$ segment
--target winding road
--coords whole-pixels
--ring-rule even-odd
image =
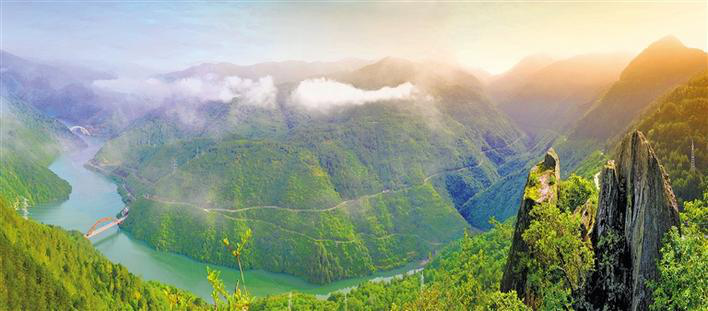
[[[285,228],[278,224],[259,219],[236,217],[228,215],[252,210],[263,209],[277,209],[297,213],[310,213],[314,212],[319,213],[332,211],[343,207],[353,202],[368,199],[385,194],[405,191],[411,188],[428,183],[432,179],[445,173],[458,172],[465,170],[476,168],[482,164],[481,161],[472,166],[466,166],[443,169],[423,178],[422,183],[407,186],[397,189],[385,189],[376,193],[364,195],[353,199],[343,201],[330,207],[322,209],[298,209],[272,205],[254,206],[238,209],[210,208],[206,208],[193,203],[171,200],[154,195],[144,195],[145,199],[165,204],[170,204],[187,206],[200,209],[207,213],[214,212],[218,212],[222,216],[232,220],[249,222],[255,221],[270,225],[277,229],[303,237],[316,242],[329,242],[337,244],[343,244],[354,243],[360,240],[355,239],[351,240],[342,240],[315,238],[300,232]],[[395,236],[412,236],[431,245],[438,246],[443,244],[438,242],[429,241],[416,234],[392,233],[380,236],[376,236],[368,233],[359,233],[365,235],[377,240],[389,238]],[[130,171],[139,180],[148,184],[154,183],[141,177],[135,169],[123,168]],[[484,153],[507,147],[514,144],[522,138],[521,136],[512,142],[502,147],[492,148],[482,151]],[[126,193],[133,199],[134,196],[125,184],[121,184]],[[89,165],[105,174],[106,172],[103,168],[93,165]]]
[[[385,189],[377,193],[364,195],[353,199],[343,201],[333,206],[322,209],[298,209],[272,205],[254,206],[238,209],[210,208],[206,208],[193,203],[178,201],[174,201],[154,195],[145,195],[144,197],[149,200],[165,204],[184,205],[202,209],[206,212],[214,211],[230,213],[236,213],[259,209],[280,209],[298,213],[315,212],[328,212],[345,206],[350,203],[371,198],[388,193],[394,193],[404,191],[416,186],[422,185],[428,182],[433,178],[438,176],[444,173],[457,172],[467,169],[472,169],[477,167],[482,163],[478,163],[472,166],[465,166],[461,167],[444,169],[439,171],[424,178],[422,183],[408,186],[393,190],[389,189]]]
[[[359,240],[344,240],[324,239],[312,237],[300,232],[285,228],[278,224],[259,219],[235,217],[225,213],[237,213],[259,209],[274,209],[285,210],[296,213],[319,212],[329,212],[345,206],[350,203],[357,201],[363,200],[389,193],[393,193],[407,190],[413,187],[427,183],[433,178],[445,173],[454,172],[459,172],[466,169],[472,169],[479,166],[481,163],[474,164],[476,165],[444,169],[439,171],[424,178],[422,183],[408,186],[393,190],[389,189],[385,189],[377,193],[365,195],[352,199],[343,201],[333,206],[322,209],[298,209],[271,205],[263,206],[255,206],[239,209],[205,208],[189,202],[173,201],[153,195],[145,195],[144,197],[148,200],[165,204],[182,205],[200,209],[207,213],[212,212],[221,212],[220,215],[235,221],[255,221],[270,225],[277,229],[303,237],[316,242],[331,242],[337,244],[345,244],[357,242]],[[389,238],[395,236],[411,236],[431,245],[438,246],[443,244],[440,242],[435,242],[427,240],[416,234],[392,233],[380,236],[366,233],[359,234],[370,236],[377,240]]]

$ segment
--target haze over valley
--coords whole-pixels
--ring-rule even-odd
[[[0,309],[297,310],[700,310],[708,308],[706,217],[708,202],[708,69],[706,3],[561,3],[337,4],[283,3],[289,11],[269,3],[158,4],[3,3],[0,78],[0,203],[2,210],[0,233]],[[384,18],[393,9],[401,14]]]

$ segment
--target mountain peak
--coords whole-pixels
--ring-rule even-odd
[[[621,79],[625,79],[644,80],[648,77],[658,77],[665,80],[677,80],[677,82],[681,82],[687,77],[693,76],[698,71],[705,70],[706,58],[706,54],[701,50],[686,47],[683,43],[673,36],[666,36],[650,45],[645,49],[626,67],[621,76]],[[687,76],[685,72],[689,73]]]
[[[660,49],[658,48],[665,49],[670,49],[685,48],[685,46],[678,38],[673,35],[668,35],[649,45],[649,47],[645,50]]]
[[[673,227],[681,227],[677,204],[666,174],[648,141],[640,131],[635,131],[625,136],[620,145],[614,162],[608,162],[600,176],[601,183],[596,218],[596,225],[592,230],[592,241],[596,246],[594,250],[597,262],[604,262],[613,258],[628,258],[613,264],[616,268],[611,270],[601,269],[601,264],[596,264],[596,270],[590,280],[614,280],[623,286],[591,286],[590,300],[607,307],[611,297],[615,297],[613,302],[609,303],[610,309],[627,310],[648,310],[652,300],[652,293],[648,283],[658,278],[657,262],[663,243],[663,237]],[[619,243],[611,246],[598,242],[606,240],[611,236],[620,236]],[[621,293],[613,292],[612,288],[625,288]]]
[[[373,67],[389,67],[393,66],[398,67],[406,67],[414,65],[415,64],[411,61],[403,58],[388,56],[383,58],[377,62],[371,65]]]

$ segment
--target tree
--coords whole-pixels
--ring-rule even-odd
[[[653,297],[654,301],[651,306],[651,310],[708,310],[708,239],[706,235],[708,231],[707,221],[708,217],[708,191],[705,191],[702,200],[698,199],[685,204],[685,211],[680,215],[683,222],[681,234],[675,226],[665,237],[664,244],[661,250],[661,258],[657,264],[659,272],[659,280],[648,283],[653,289]]]
[[[583,178],[574,174],[572,174],[568,179],[560,183],[559,192],[558,208],[562,211],[567,212],[572,212],[577,208],[581,206],[587,202],[587,200],[593,198],[597,193],[596,188],[592,181]]]
[[[252,234],[250,229],[247,229],[245,233],[241,238],[241,241],[237,243],[234,248],[228,239],[224,238],[222,241],[226,248],[230,250],[231,254],[237,262],[240,274],[240,280],[237,280],[233,293],[229,293],[225,288],[223,282],[220,278],[220,272],[207,267],[208,280],[212,287],[212,296],[217,310],[248,310],[253,298],[247,293],[244,276],[241,263],[241,255]],[[239,287],[243,285],[243,290]]]
[[[594,260],[590,242],[585,240],[581,236],[581,224],[579,216],[568,212],[562,212],[553,204],[545,203],[535,207],[530,213],[532,220],[527,230],[521,236],[527,244],[529,251],[524,260],[529,269],[529,275],[527,280],[530,296],[526,303],[535,308],[548,309],[570,308],[572,302],[571,292],[578,290],[584,284],[586,276],[592,267]]]

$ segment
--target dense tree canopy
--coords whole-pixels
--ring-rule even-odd
[[[708,120],[708,77],[708,73],[702,73],[684,85],[678,87],[658,100],[641,119],[635,127],[645,133],[670,178],[673,190],[680,202],[699,199],[708,183],[706,179],[708,172]],[[693,152],[695,167],[691,169],[691,156]]]
[[[674,227],[665,238],[665,243],[661,250],[661,260],[657,263],[660,273],[660,277],[658,281],[652,284],[654,303],[651,307],[655,310],[708,310],[708,188],[700,199],[685,203],[685,211],[680,215],[683,225],[680,232]]]
[[[0,197],[0,278],[0,306],[9,310],[29,309],[34,310],[116,310],[167,309],[180,305],[186,308],[203,308],[207,304],[202,300],[189,293],[158,283],[144,281],[132,274],[122,265],[112,263],[102,255],[79,232],[67,232],[59,228],[35,223],[22,218],[9,206],[4,198]]]

